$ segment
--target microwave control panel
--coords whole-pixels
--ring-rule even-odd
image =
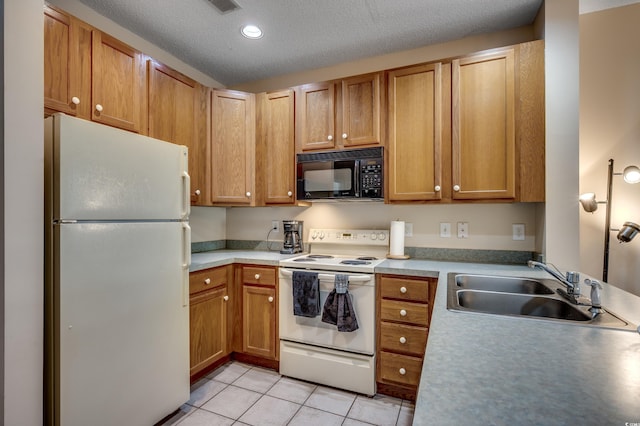
[[[364,198],[383,198],[383,165],[381,157],[374,159],[366,159],[360,160],[361,190],[361,196]]]

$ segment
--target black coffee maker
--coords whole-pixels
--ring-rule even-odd
[[[290,254],[301,253],[303,250],[303,244],[302,240],[303,234],[303,221],[291,220],[282,220],[284,236],[283,249],[279,252],[282,254]]]

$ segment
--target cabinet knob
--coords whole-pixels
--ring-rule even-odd
[[[251,192],[247,191],[249,192],[246,192],[246,197],[251,197]]]
[[[328,135],[327,139],[330,141],[334,140],[333,139],[333,136],[332,135]]]
[[[288,191],[287,194],[290,198],[293,194],[293,192],[292,191]]]
[[[400,315],[404,317],[405,316],[407,315],[407,311],[403,309],[400,310]]]
[[[405,344],[407,340],[406,339],[403,335],[402,337],[400,337],[399,341],[401,344]]]
[[[441,186],[440,185],[436,185],[434,188],[435,192],[439,192],[441,190]]]
[[[405,293],[407,292],[407,288],[403,286],[400,288],[400,292],[404,294]]]
[[[406,372],[405,368],[401,368],[400,367],[399,372],[401,375],[405,375],[406,373]]]
[[[348,136],[347,133],[343,133],[342,136],[343,139],[347,139]]]
[[[460,191],[460,186],[458,185],[454,185],[453,188],[453,190],[457,192]]]
[[[96,111],[101,112],[103,111],[103,106],[100,104],[96,104],[95,109]]]
[[[254,276],[255,280],[259,280],[260,278],[260,274],[255,274]]]
[[[207,285],[211,283],[211,282],[210,278],[205,278],[204,280],[204,284]]]
[[[275,299],[271,296],[269,296],[268,300],[271,304],[274,300]]]
[[[199,196],[201,193],[202,192],[198,189],[197,188],[194,192],[195,195]]]
[[[227,295],[226,294],[223,298],[224,301],[228,301],[229,300],[229,296]]]
[[[76,105],[78,105],[80,103],[80,99],[77,97],[75,96],[71,98],[71,102]]]

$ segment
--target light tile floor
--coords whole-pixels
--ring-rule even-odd
[[[381,395],[370,397],[323,386],[282,376],[274,371],[237,362],[229,362],[194,384],[191,389],[191,398],[164,426],[174,425],[185,426],[242,425],[333,426],[380,425],[384,426],[403,425],[411,425],[415,406],[409,401]]]

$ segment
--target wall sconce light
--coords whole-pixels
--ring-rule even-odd
[[[621,229],[612,229],[610,222],[612,202],[612,194],[613,176],[623,176],[624,181],[631,184],[640,183],[640,168],[634,165],[626,167],[622,173],[614,173],[613,169],[614,165],[614,160],[610,159],[608,165],[607,196],[606,201],[596,201],[596,197],[595,193],[585,193],[580,195],[579,200],[583,208],[587,212],[592,213],[596,211],[599,204],[606,204],[605,227],[603,274],[602,280],[608,282],[608,269],[609,257],[610,235],[610,231],[618,231],[617,238],[621,243],[630,242],[640,230],[640,226],[633,222],[625,222]]]

